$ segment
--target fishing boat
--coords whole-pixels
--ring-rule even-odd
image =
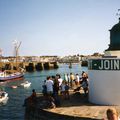
[[[0,104],[2,104],[6,103],[9,97],[8,98],[8,93],[4,91],[0,91]]]
[[[7,73],[6,71],[1,71],[0,74],[0,83],[1,81],[4,82],[2,81],[14,80],[19,79],[24,77],[24,73],[20,72]]]
[[[21,44],[21,42],[19,43],[16,41],[14,41],[15,49],[15,59],[16,67],[15,65],[16,69],[17,70],[8,70],[0,71],[0,82],[3,81],[14,80],[18,79],[23,78],[24,75],[23,68],[19,68],[18,65],[17,61],[18,63],[18,50]],[[3,62],[2,64],[4,64]]]
[[[31,83],[31,82],[26,81],[23,83],[21,83],[21,86],[26,87],[30,87]]]

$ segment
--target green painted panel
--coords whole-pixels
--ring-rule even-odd
[[[89,59],[88,69],[91,70],[120,70],[120,59],[91,59],[90,61]]]

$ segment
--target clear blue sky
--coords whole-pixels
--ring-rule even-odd
[[[28,55],[33,55],[37,56],[46,55],[56,55],[60,56],[77,54],[81,54],[85,55],[92,54],[95,52],[103,53],[105,49],[107,49],[110,41],[109,38],[110,36],[109,31],[114,24],[118,23],[118,16],[116,16],[117,10],[120,9],[120,0],[0,0],[0,47],[3,51],[3,55],[6,56],[13,55],[13,46],[12,42],[16,39],[22,42],[21,46],[19,51],[21,56]]]

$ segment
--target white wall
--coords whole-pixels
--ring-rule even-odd
[[[105,52],[104,56],[115,56],[120,57],[120,50],[117,51],[117,50],[113,51],[105,51],[104,54]]]
[[[88,71],[89,79],[89,101],[96,104],[109,105],[120,105],[120,71],[106,70],[90,70]]]

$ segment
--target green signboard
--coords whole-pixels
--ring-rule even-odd
[[[89,61],[89,65],[88,69],[91,70],[120,70],[120,59],[92,59],[90,60]]]

